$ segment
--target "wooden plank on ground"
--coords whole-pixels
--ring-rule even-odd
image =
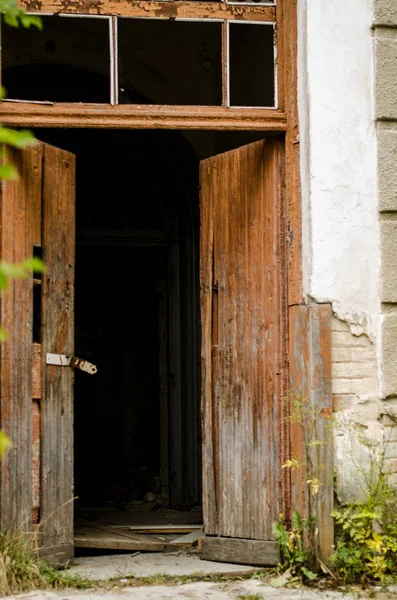
[[[75,530],[74,543],[75,541],[75,547],[82,548],[113,549],[143,551],[162,551],[166,547],[167,543],[157,540],[153,540],[143,535],[135,534],[131,532],[127,534],[124,530],[120,532],[106,528],[80,527]]]
[[[180,536],[168,543],[170,547],[171,546],[178,547],[179,549],[184,548],[188,548],[197,545],[199,538],[203,536],[203,527],[200,528],[185,535]]]
[[[118,526],[109,525],[109,528],[115,528],[129,531],[134,532],[141,534],[180,534],[178,535],[194,533],[193,532],[202,530],[202,525],[180,525],[182,526],[174,525],[162,525],[154,526],[156,525],[129,526]]]
[[[280,557],[276,542],[270,541],[253,540],[232,538],[214,537],[202,537],[200,542],[201,546],[201,558],[204,560],[210,560],[220,562],[224,562],[257,566],[276,566],[280,559]]]

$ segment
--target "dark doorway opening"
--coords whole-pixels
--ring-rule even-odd
[[[93,376],[75,371],[75,476],[76,518],[78,523],[100,523],[104,526],[168,523],[197,525],[201,520],[200,337],[199,293],[199,160],[259,138],[261,134],[225,132],[130,131],[45,129],[36,131],[37,138],[75,153],[77,169],[76,192],[77,235],[75,297],[75,355],[97,365],[98,373]]]
[[[93,377],[75,372],[75,492],[78,497],[77,506],[121,508],[148,503],[184,510],[201,503],[199,391],[200,384],[199,353],[198,256],[198,205],[197,160],[187,141],[177,133],[43,130],[37,133],[38,137],[75,153],[77,168],[76,195],[77,232],[75,300],[75,354],[97,365],[98,373]]]

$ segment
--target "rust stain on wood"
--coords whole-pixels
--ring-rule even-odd
[[[35,343],[33,344],[32,359],[32,399],[40,399],[41,397],[41,344]]]
[[[280,507],[280,394],[283,350],[281,335],[282,291],[281,254],[279,230],[283,193],[284,145],[282,140],[273,139],[255,143],[206,160],[201,163],[201,298],[202,320],[202,380],[203,457],[204,489],[203,498],[205,530],[207,534],[263,540],[272,539],[272,523],[277,518]]]

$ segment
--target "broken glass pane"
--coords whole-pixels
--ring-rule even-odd
[[[55,16],[42,16],[43,26],[42,31],[32,27],[28,29],[21,28],[15,29],[2,24],[2,81],[7,93],[7,98],[42,101],[81,102],[109,102],[110,94],[109,18]]]
[[[272,24],[248,24],[240,23],[229,23],[229,105],[244,107],[275,107],[275,100],[274,29]]]
[[[141,19],[119,18],[118,38],[119,42],[119,103],[179,105],[220,105],[222,100],[221,55],[221,22],[180,21],[153,19]]]

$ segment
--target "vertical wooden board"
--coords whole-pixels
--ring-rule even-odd
[[[8,333],[8,341],[0,346],[0,427],[12,438],[13,448],[1,462],[1,495],[0,518],[2,530],[10,527],[25,531],[31,528],[32,493],[31,478],[32,452],[32,308],[33,278],[12,281],[9,289],[0,299],[1,323]],[[15,181],[2,181],[1,186],[0,209],[1,230],[0,247],[1,260],[8,262],[19,262],[32,256],[36,214],[35,209],[40,202],[41,192],[42,146],[38,144],[23,151],[17,150],[8,150],[8,160],[18,168],[19,179]]]
[[[42,366],[43,370],[42,409],[42,478],[41,527],[42,533],[41,546],[47,549],[56,547],[58,555],[69,556],[73,551],[73,374],[71,369],[45,364],[46,353],[73,354],[74,348],[74,273],[75,251],[75,156],[46,144],[44,154],[43,181],[43,206],[42,221],[43,255],[47,270],[43,277],[42,289]]]
[[[327,304],[322,305],[298,306],[290,307],[290,353],[291,425],[291,449],[292,457],[298,460],[302,467],[292,470],[292,508],[299,511],[301,515],[306,517],[313,515],[316,519],[316,554],[324,563],[328,562],[333,542],[333,521],[331,514],[333,507],[333,456],[332,433],[331,346],[331,307]],[[314,494],[307,480],[319,479],[319,492]]]
[[[287,175],[286,179],[287,217],[287,230],[288,302],[290,306],[301,304],[303,295],[302,282],[302,230],[300,164],[300,142],[299,129],[297,73],[298,62],[297,57],[297,0],[281,0],[278,4],[277,12],[278,22],[280,24],[279,16],[281,12],[283,17],[281,26],[278,32],[279,47],[282,46],[281,51],[279,76],[284,79],[283,87],[284,99],[284,106],[287,117],[288,124],[286,136],[286,153]]]
[[[280,178],[283,172],[284,149],[282,140],[274,139],[252,144],[203,161],[201,168],[201,260],[203,379],[203,433],[205,440],[204,483],[206,508],[204,512],[205,530],[208,534],[261,540],[272,539],[272,524],[278,515],[280,503],[280,382],[282,347],[280,321],[283,308],[281,304],[280,240],[279,231],[284,182]]]
[[[32,403],[32,520],[34,524],[39,523],[40,519],[41,474],[41,413],[40,400],[34,399]]]

